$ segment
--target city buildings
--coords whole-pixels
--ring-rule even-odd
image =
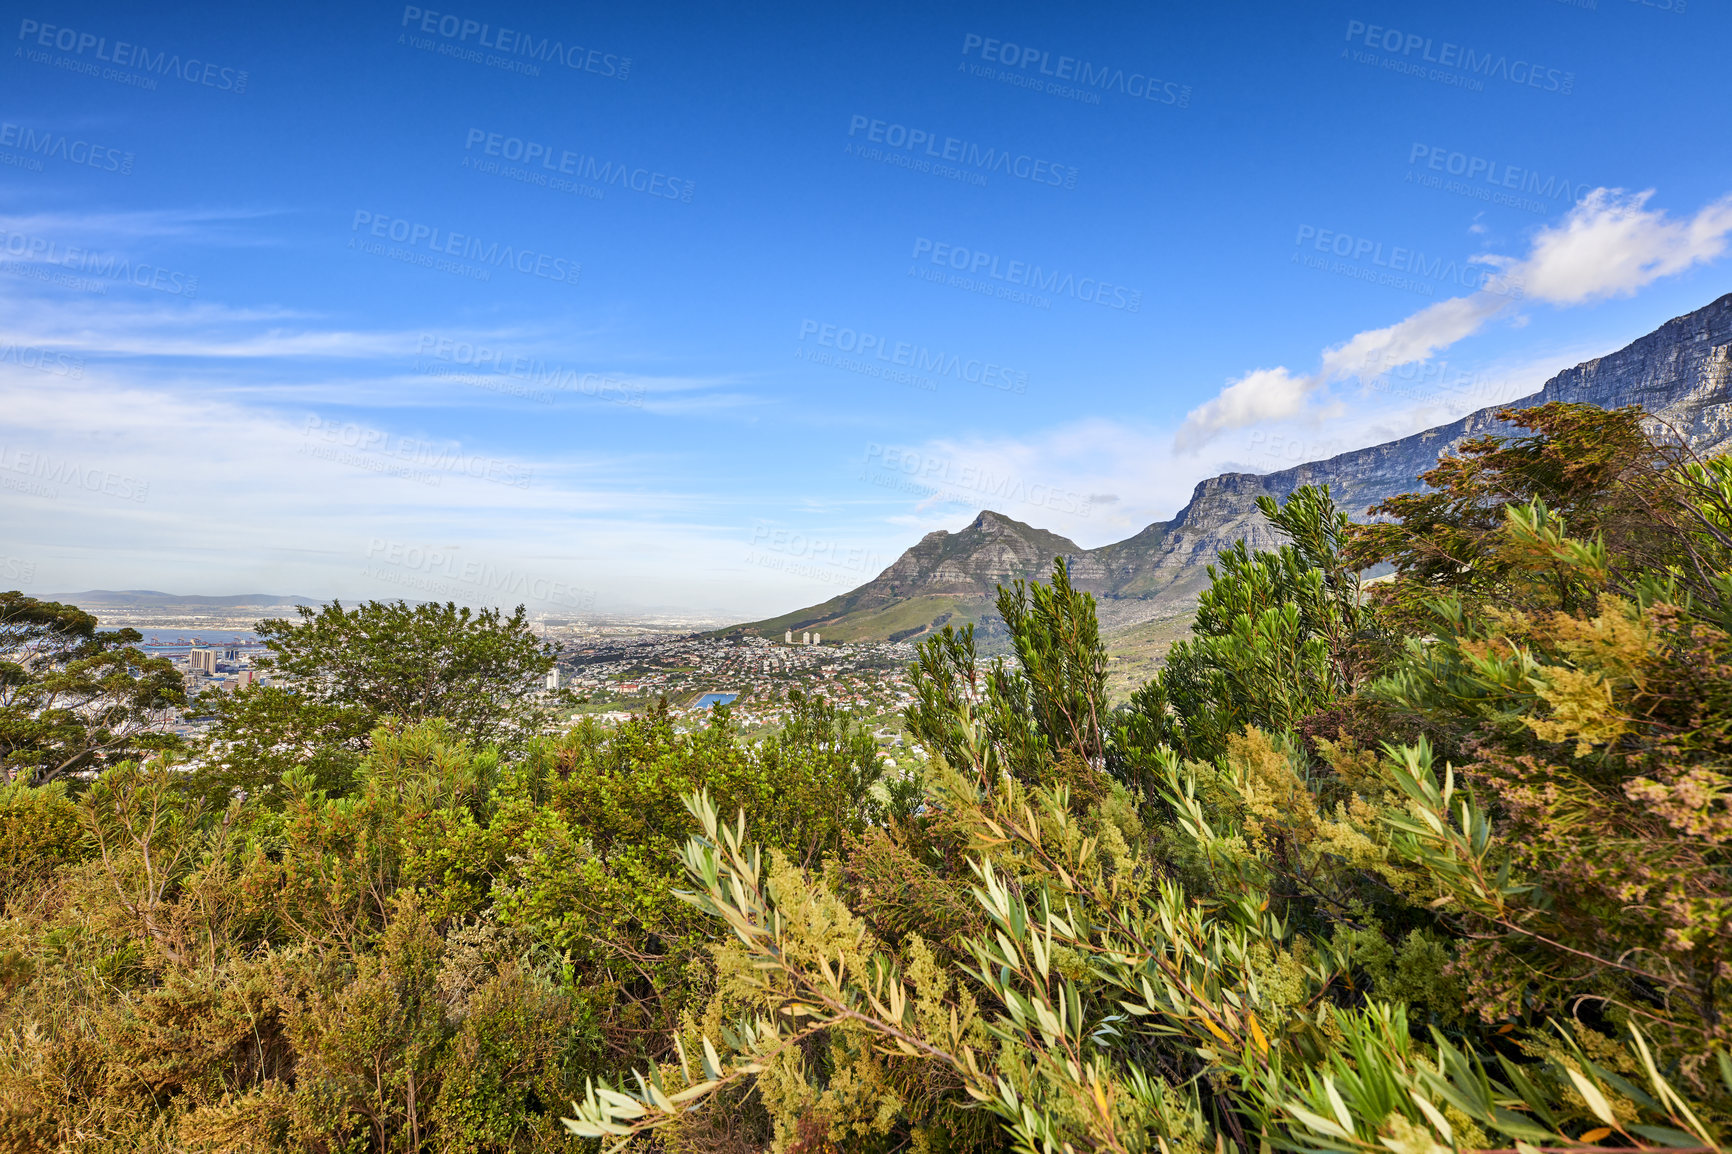
[[[559,660],[569,676],[568,687],[584,701],[577,716],[604,718],[644,711],[665,696],[670,709],[698,724],[718,695],[737,694],[730,704],[731,723],[747,732],[766,731],[780,726],[791,712],[790,693],[821,694],[845,711],[869,721],[885,743],[901,743],[901,711],[913,700],[907,684],[907,668],[914,658],[914,647],[906,643],[835,643],[820,650],[815,635],[796,644],[753,637],[719,638],[664,635],[602,641],[568,647]]]

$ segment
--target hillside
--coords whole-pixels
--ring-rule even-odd
[[[900,640],[952,624],[972,623],[990,632],[989,611],[997,585],[1050,570],[1053,556],[1083,557],[1088,552],[1068,539],[987,510],[957,533],[937,531],[926,535],[872,581],[822,604],[774,618],[722,631],[725,635],[745,632],[775,639],[787,631],[818,631],[835,640]]]
[[[257,593],[220,596],[192,594],[181,595],[149,590],[87,590],[81,592],[44,595],[46,599],[77,605],[88,610],[106,609],[153,610],[189,612],[199,610],[282,609],[300,605],[319,606],[324,602],[308,597]]]
[[[1259,548],[1273,547],[1276,537],[1256,507],[1258,495],[1281,499],[1305,484],[1328,484],[1341,505],[1356,516],[1386,497],[1410,491],[1443,452],[1474,436],[1505,429],[1493,406],[1414,435],[1264,475],[1226,473],[1199,482],[1190,501],[1171,521],[1153,523],[1131,538],[1088,551],[1062,537],[987,509],[958,532],[930,532],[874,580],[819,605],[721,631],[777,638],[786,630],[814,630],[839,640],[916,639],[947,624],[975,622],[989,639],[996,634],[991,598],[996,584],[1046,577],[1055,555],[1069,558],[1076,585],[1097,595],[1103,631],[1110,633],[1181,614],[1208,582],[1206,566],[1240,537]],[[1586,402],[1609,408],[1637,404],[1687,437],[1699,451],[1716,452],[1732,446],[1732,293],[1613,352],[1558,373],[1536,393],[1508,404],[1518,408],[1556,401]]]

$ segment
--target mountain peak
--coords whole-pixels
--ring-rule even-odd
[[[995,510],[982,509],[957,535],[973,533],[993,535],[1006,533],[1032,539],[1054,537],[1062,541],[1066,539]]]

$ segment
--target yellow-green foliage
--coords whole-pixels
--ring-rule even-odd
[[[9,863],[0,899],[0,1150],[551,1151],[581,1146],[555,1123],[589,1072],[667,1052],[666,1030],[710,995],[714,965],[701,916],[669,892],[679,867],[672,850],[690,823],[668,813],[684,790],[706,786],[789,834],[789,853],[838,852],[844,837],[860,833],[876,757],[853,729],[821,702],[806,704],[800,731],[757,748],[741,745],[724,726],[681,736],[662,712],[612,732],[590,727],[534,744],[515,760],[471,748],[441,721],[377,729],[348,789],[330,790],[310,773],[290,773],[282,789],[213,810],[199,780],[163,763],[117,765],[74,797],[64,784],[0,787],[0,851]]]

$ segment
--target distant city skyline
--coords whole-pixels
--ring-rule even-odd
[[[1518,395],[1723,294],[1732,204],[1718,57],[1732,10],[1617,0],[1472,2],[1424,12],[1384,1],[1313,6],[886,6],[738,11],[514,5],[142,9],[105,2],[20,8],[0,29],[9,43],[0,89],[0,588],[454,600],[577,617],[679,614],[746,621],[788,611],[863,584],[928,531],[959,528],[984,507],[1095,548],[1174,514],[1198,481],[1223,471],[1268,472],[1413,432]]]

